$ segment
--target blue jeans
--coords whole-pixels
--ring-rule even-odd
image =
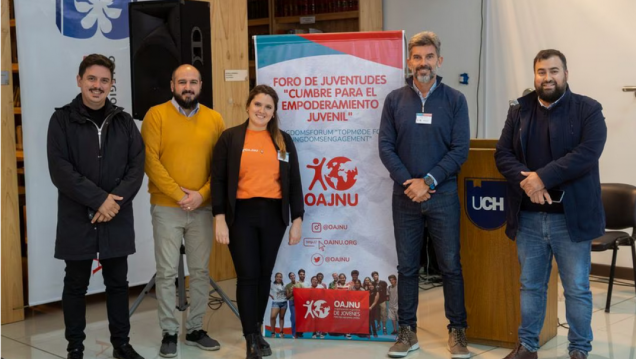
[[[289,308],[291,315],[290,319],[291,323],[292,331],[292,336],[296,337],[296,324],[295,311],[295,307],[294,300],[292,299],[290,300],[289,301]]]
[[[516,237],[518,257],[521,267],[521,324],[518,332],[519,340],[529,351],[537,351],[539,347],[539,335],[544,322],[548,284],[550,276],[553,254],[556,260],[564,291],[566,308],[566,319],[570,328],[568,335],[569,344],[568,351],[578,350],[586,354],[590,352],[593,336],[591,327],[592,305],[592,296],[589,285],[589,277],[591,262],[591,241],[573,242],[568,233],[564,214],[551,214],[540,212],[529,212],[521,211],[519,221],[519,229]]]
[[[394,192],[392,205],[393,213],[393,219],[398,261],[398,317],[400,326],[409,326],[415,330],[417,323],[417,309],[419,298],[419,280],[420,254],[423,244],[424,227],[426,223],[433,244],[442,276],[445,302],[445,314],[450,323],[447,328],[467,328],[466,312],[464,304],[464,285],[460,260],[460,249],[459,228],[460,208],[458,195],[456,191],[449,192],[433,194],[429,200],[421,203],[416,203],[411,200],[402,192]]]

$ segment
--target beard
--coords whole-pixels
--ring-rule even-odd
[[[560,85],[552,80],[548,82],[542,82],[540,86],[535,86],[536,91],[540,99],[548,103],[552,103],[558,100],[565,92],[567,85],[566,81]],[[547,91],[543,89],[543,84],[555,83],[554,89]]]
[[[436,70],[432,68],[428,65],[423,65],[416,68],[414,74],[415,72],[415,76],[420,83],[428,83],[433,79],[435,78],[436,74]],[[425,69],[429,71],[429,75],[418,75],[419,71]]]
[[[173,92],[173,97],[174,95],[175,100],[179,105],[181,107],[186,110],[191,110],[195,108],[198,103],[198,101],[199,95],[195,95],[195,93],[191,91],[184,91],[180,94],[176,93],[178,92]],[[186,100],[183,96],[187,94],[191,94],[192,96],[191,100]]]

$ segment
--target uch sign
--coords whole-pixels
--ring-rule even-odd
[[[503,226],[506,220],[504,209],[505,204],[506,184],[506,180],[474,178],[465,178],[465,210],[470,221],[479,228],[485,230],[495,230]]]

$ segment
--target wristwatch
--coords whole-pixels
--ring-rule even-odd
[[[432,190],[434,190],[435,186],[435,182],[433,178],[430,176],[428,175],[424,177],[424,181],[427,186]]]

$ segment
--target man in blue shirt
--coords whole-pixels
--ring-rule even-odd
[[[516,106],[511,107],[495,153],[497,168],[508,181],[505,207],[507,219],[506,233],[509,238],[516,239],[518,257],[521,267],[521,324],[518,331],[519,344],[505,359],[536,359],[539,346],[539,336],[545,315],[547,290],[553,255],[556,260],[565,294],[566,318],[569,325],[569,351],[571,359],[585,359],[591,349],[592,333],[591,325],[592,297],[589,287],[589,276],[591,257],[591,241],[604,233],[605,221],[600,189],[599,160],[605,144],[607,131],[601,105],[593,99],[573,93],[569,89],[566,57],[558,50],[541,50],[534,59],[534,81],[536,91],[520,98]],[[563,198],[556,203],[550,193]]]
[[[381,159],[394,181],[392,209],[398,261],[398,306],[399,328],[397,340],[387,353],[391,357],[404,357],[411,351],[419,348],[416,331],[419,282],[420,253],[423,243],[424,226],[428,227],[442,273],[446,316],[450,322],[448,348],[453,358],[469,358],[465,332],[467,325],[464,301],[464,286],[460,260],[459,222],[460,208],[457,190],[457,174],[468,155],[470,136],[470,130],[467,103],[463,94],[445,85],[437,72],[444,59],[440,56],[440,41],[433,32],[421,32],[410,39],[408,46],[408,67],[414,75],[407,79],[407,85],[390,93],[385,100],[381,121],[379,139],[379,151]]]

